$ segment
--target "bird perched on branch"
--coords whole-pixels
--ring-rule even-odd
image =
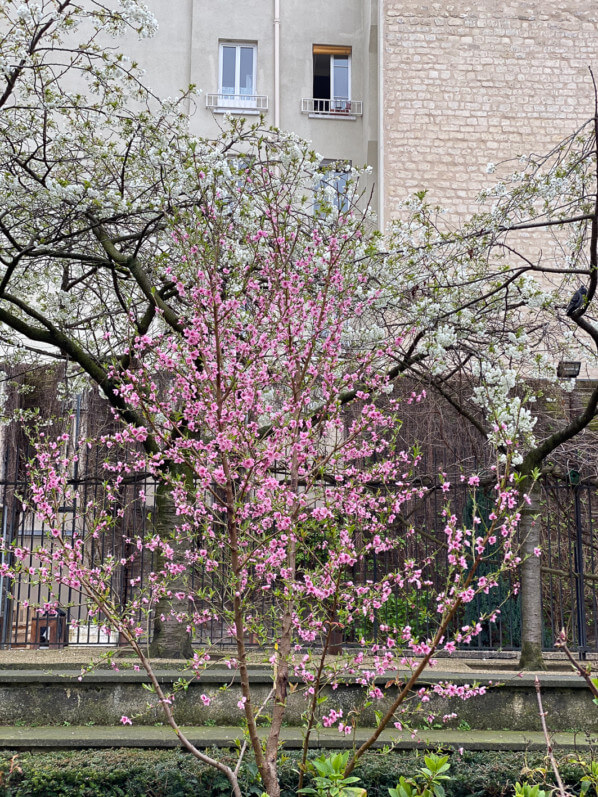
[[[585,286],[581,286],[573,295],[566,309],[566,315],[570,317],[578,313],[578,311],[585,307],[587,303],[587,298],[588,292]]]

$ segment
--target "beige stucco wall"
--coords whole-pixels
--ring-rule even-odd
[[[486,164],[533,151],[542,154],[593,114],[593,91],[588,66],[598,73],[598,5],[591,0],[491,0],[436,2],[405,0],[384,0],[384,103],[385,203],[387,219],[395,215],[397,202],[413,191],[428,187],[431,197],[452,209],[454,215],[463,215],[474,209],[473,198],[480,188],[494,181],[486,173]]]
[[[377,102],[378,64],[377,40],[378,0],[280,0],[280,126],[312,142],[315,150],[326,158],[351,160],[354,165],[376,164],[378,141],[378,106]],[[134,55],[146,69],[148,83],[161,95],[174,95],[181,88],[193,82],[203,93],[191,115],[192,129],[199,135],[216,136],[225,118],[206,108],[205,94],[218,92],[219,41],[257,43],[257,93],[269,96],[269,109],[265,117],[266,124],[273,124],[274,82],[274,0],[146,0],[160,27],[154,39],[139,42],[130,36],[122,43],[123,50]],[[301,111],[301,98],[311,98],[313,75],[312,48],[315,43],[352,46],[351,81],[351,99],[364,101],[364,115],[351,120],[340,117],[335,119],[311,118]]]

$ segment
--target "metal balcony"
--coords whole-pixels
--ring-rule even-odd
[[[215,93],[206,95],[206,107],[216,113],[232,113],[239,114],[254,115],[266,112],[268,109],[268,96],[264,95],[230,94],[226,93]]]
[[[353,119],[363,114],[363,101],[359,100],[351,100],[347,98],[321,99],[322,98],[302,98],[301,103],[301,111],[310,115],[310,117],[322,117],[340,119]]]

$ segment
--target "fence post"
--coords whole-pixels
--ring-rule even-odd
[[[583,551],[582,528],[579,475],[573,471],[569,474],[574,494],[576,537],[574,553],[574,561],[576,585],[576,608],[578,632],[579,660],[586,660],[587,654],[586,623],[584,593],[585,593]]]

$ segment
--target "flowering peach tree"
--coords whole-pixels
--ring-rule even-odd
[[[489,520],[483,522],[475,506],[471,525],[465,526],[447,503],[443,510],[444,538],[438,549],[420,562],[406,556],[406,542],[421,531],[409,522],[408,510],[426,491],[416,479],[420,454],[399,444],[401,404],[392,382],[398,375],[393,353],[403,342],[379,325],[376,243],[358,206],[357,182],[349,182],[342,200],[315,158],[294,141],[255,137],[250,155],[196,174],[205,200],[200,207],[178,214],[170,227],[171,249],[156,267],[168,292],[151,331],[138,332],[133,309],[122,320],[119,334],[128,338],[125,359],[115,360],[107,375],[131,416],[118,415],[119,430],[100,441],[108,452],[103,502],[82,504],[70,479],[73,463],[93,441],[40,438],[32,468],[31,508],[50,531],[50,542],[36,549],[14,548],[2,574],[44,585],[49,595],[38,611],[57,611],[63,586],[82,595],[91,614],[133,648],[172,727],[187,750],[223,771],[239,796],[238,772],[194,747],[176,724],[177,691],[166,693],[156,678],[146,646],[152,623],[183,630],[189,641],[204,639],[188,657],[196,680],[210,664],[211,642],[202,630],[214,621],[224,626],[234,649],[228,662],[240,675],[239,711],[246,728],[246,747],[251,746],[266,794],[279,795],[277,770],[282,728],[291,700],[304,701],[303,781],[311,733],[319,725],[353,736],[367,707],[375,710],[376,726],[347,761],[346,776],[387,727],[407,728],[413,704],[433,715],[433,695],[467,698],[484,691],[484,687],[425,686],[419,680],[436,653],[469,643],[500,610],[463,624],[461,608],[497,586],[499,573],[519,565],[515,534],[523,502],[510,462],[517,444],[516,429],[498,426],[494,432],[502,451],[490,472],[495,496]],[[162,508],[148,533],[126,539],[126,554],[89,562],[85,551],[93,539],[110,538],[123,511],[120,491],[125,482],[150,476]],[[447,581],[435,594],[436,614],[425,636],[405,623],[375,625],[377,614],[391,600],[406,600],[415,591],[429,592],[440,555],[446,562]],[[256,698],[251,679],[250,643],[257,641],[270,653],[272,688],[264,703]],[[349,680],[362,686],[362,704],[347,716],[331,697],[323,704],[323,689]],[[112,590],[113,576],[120,566],[133,570],[145,552],[154,558],[151,572],[131,578],[126,600]],[[392,564],[377,580],[359,577],[369,558],[384,553]],[[75,533],[65,531],[59,510],[66,502],[76,507]],[[501,553],[494,572],[478,573],[479,565],[498,549]],[[344,655],[334,655],[339,633],[352,643]],[[464,475],[475,493],[480,476]],[[257,731],[267,721],[265,743]]]

